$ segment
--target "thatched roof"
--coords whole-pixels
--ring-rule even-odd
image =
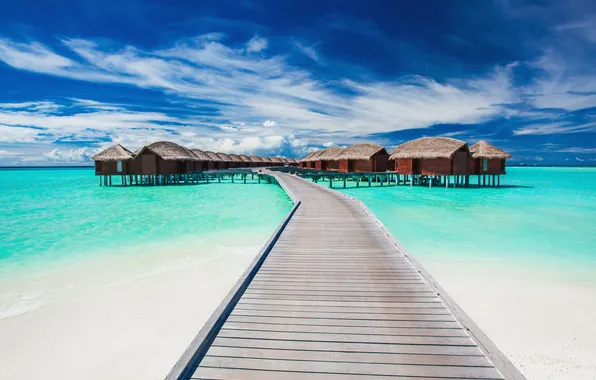
[[[304,162],[312,162],[317,161],[319,156],[324,153],[326,149],[323,149],[316,151],[311,154],[303,159]]]
[[[249,156],[249,157],[251,161],[251,162],[262,163],[264,162],[262,158],[258,156]]]
[[[227,162],[236,162],[230,156],[224,153],[217,152],[216,154],[219,156],[222,161]]]
[[[192,152],[202,161],[211,161],[211,159],[209,155],[205,152],[201,150],[197,149],[191,149]]]
[[[329,161],[327,160],[334,160],[345,150],[344,148],[336,147],[330,147],[321,152],[316,158],[317,162],[319,160]]]
[[[282,157],[281,156],[281,160],[285,163],[289,163],[291,162],[288,158]]]
[[[284,163],[284,161],[279,157],[271,157],[272,162],[277,163]]]
[[[119,144],[116,144],[100,152],[92,157],[93,161],[113,161],[133,159],[133,155],[130,151]]]
[[[291,163],[295,164],[299,162],[294,158],[288,158],[288,162]]]
[[[252,161],[247,155],[241,154],[237,156],[244,162],[251,163]]]
[[[473,158],[486,159],[507,159],[511,158],[511,155],[504,151],[490,144],[483,140],[481,140],[469,148]]]
[[[273,161],[272,162],[271,158],[263,156],[260,156],[260,158],[264,161],[262,162],[268,163],[272,163]]]
[[[198,157],[189,149],[172,142],[166,141],[159,141],[143,147],[137,155],[137,157],[143,154],[147,149],[151,152],[165,160],[182,160],[199,161]]]
[[[376,153],[388,154],[384,147],[374,144],[364,143],[362,144],[356,144],[346,148],[338,155],[331,159],[335,160],[370,160]]]
[[[239,155],[233,154],[229,154],[228,156],[234,161],[232,162],[241,163],[245,162]]]
[[[315,152],[314,150],[313,152],[309,152],[307,155],[302,158],[297,161],[299,162],[307,162],[307,161]]]
[[[219,154],[210,151],[206,151],[204,152],[208,157],[209,155],[210,161],[215,162],[220,162],[224,161],[217,155]]]
[[[464,147],[467,147],[467,143],[463,141],[451,138],[443,137],[423,137],[402,144],[395,148],[395,149],[389,158],[393,160],[398,159],[427,159],[448,158],[452,158],[457,151]]]

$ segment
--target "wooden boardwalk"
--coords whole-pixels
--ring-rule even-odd
[[[391,236],[378,220],[360,202],[303,179],[281,173],[273,174],[296,203],[293,209],[173,369],[167,379],[340,379],[427,379],[525,379],[519,372],[429,275]]]

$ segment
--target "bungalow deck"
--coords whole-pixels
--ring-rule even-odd
[[[296,204],[223,302],[196,337],[168,376],[167,380],[192,379],[386,379],[501,379],[520,380],[524,377],[424,269],[391,235],[369,210],[359,201],[301,178],[283,173],[270,172]]]

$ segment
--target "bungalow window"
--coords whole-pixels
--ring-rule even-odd
[[[487,159],[483,159],[483,171],[487,171],[488,169],[488,161]]]
[[[121,160],[117,160],[117,172],[120,173],[123,171],[123,161]]]

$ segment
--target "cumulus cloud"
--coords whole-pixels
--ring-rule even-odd
[[[44,153],[44,156],[51,161],[63,163],[82,163],[90,160],[90,158],[96,153],[90,149],[86,147],[81,147],[83,148],[62,150],[58,149],[54,149],[48,152]]]
[[[246,49],[247,52],[259,52],[267,48],[268,44],[267,40],[261,37],[257,36],[255,36],[247,42]]]
[[[276,122],[272,120],[266,120],[263,124],[264,127],[272,127],[276,126]]]

